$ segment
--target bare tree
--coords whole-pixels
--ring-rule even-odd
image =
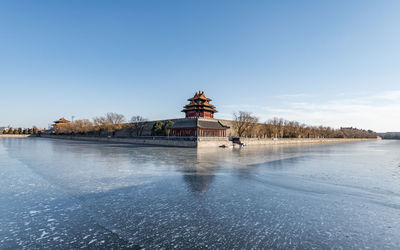
[[[109,112],[108,114],[107,112],[105,119],[106,117],[106,122],[110,123],[114,125],[120,125],[125,122],[125,118],[124,115],[115,113],[113,112]]]
[[[122,129],[123,125],[125,121],[125,117],[121,114],[110,112],[111,113],[107,113],[105,117],[96,117],[93,119],[94,123],[94,128],[96,132],[97,130],[100,136],[102,132],[110,133],[114,136],[116,131]]]
[[[239,137],[247,136],[251,135],[252,130],[255,126],[258,121],[258,118],[254,116],[249,112],[241,111],[237,112],[239,113],[233,113],[233,117],[234,119],[233,123],[233,127],[236,131]]]
[[[270,124],[272,133],[272,137],[276,137],[274,138],[280,137],[282,131],[283,119],[281,118],[274,117],[273,119],[268,121],[268,124]]]
[[[143,130],[146,127],[147,123],[147,119],[146,119],[141,116],[137,115],[138,116],[133,116],[131,119],[132,129],[135,133],[136,131],[136,136],[142,136]]]
[[[274,137],[274,127],[271,123],[267,122],[261,125],[260,134],[265,138],[270,138]]]
[[[115,113],[114,112],[110,112],[106,114],[105,121],[105,125],[104,123],[107,132],[112,133],[113,136],[115,136],[116,131],[122,129],[123,125],[124,121],[125,123],[125,119],[124,115]]]
[[[95,117],[94,119],[93,117],[94,130],[97,131],[99,136],[100,136],[102,132],[106,130],[106,118],[104,117]]]

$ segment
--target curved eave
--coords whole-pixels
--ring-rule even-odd
[[[198,110],[204,109],[208,109],[215,110],[215,107],[205,106],[185,106],[184,109],[200,109]]]
[[[204,108],[197,108],[199,109],[195,108],[192,108],[188,109],[184,109],[180,112],[184,112],[197,111],[204,111],[208,112],[217,113],[218,111],[214,109]]]
[[[186,100],[191,101],[200,100],[198,99],[208,101],[212,101],[212,99],[204,97],[193,97]]]
[[[208,108],[215,109],[215,106],[214,106],[210,104],[206,105],[196,104],[189,104],[184,106],[185,109],[190,108]]]

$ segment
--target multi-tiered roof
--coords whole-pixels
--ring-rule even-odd
[[[186,105],[182,111],[183,112],[185,112],[187,118],[196,117],[202,117],[213,118],[213,114],[217,112],[218,112],[213,105],[208,102],[213,101],[205,96],[203,91],[197,91],[194,96],[194,97],[187,99],[191,102],[190,103]]]

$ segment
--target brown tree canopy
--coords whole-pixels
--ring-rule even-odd
[[[236,111],[233,115],[234,118],[233,123],[233,129],[235,130],[239,137],[248,136],[250,136],[252,130],[256,125],[257,122],[258,124],[258,118],[254,116],[249,112],[241,111],[240,110],[237,114]]]
[[[105,131],[106,124],[106,120],[105,117],[95,117],[94,119],[93,117],[94,127],[95,131],[98,131],[100,134],[103,130]]]
[[[255,126],[259,127],[258,133],[254,136],[264,138],[376,138],[377,134],[372,131],[353,128],[345,128],[335,129],[330,127],[322,126],[310,126],[294,121],[290,121],[280,118],[274,118],[269,120],[263,124],[258,124]]]
[[[104,133],[113,133],[114,136],[116,131],[122,128],[125,120],[124,116],[120,114],[113,113],[109,113],[102,117],[95,117],[92,122],[87,119],[77,120],[72,122],[66,123],[58,123],[54,125],[53,129],[56,134],[82,134],[93,133],[97,131],[99,134]]]
[[[112,133],[114,136],[116,131],[121,129],[123,126],[124,121],[125,123],[125,119],[124,115],[111,112],[107,113],[105,117],[96,117],[93,119],[94,123],[94,126],[95,130],[99,132],[99,135],[101,132]]]
[[[85,134],[90,132],[94,130],[94,126],[92,122],[87,119],[83,119],[81,120],[77,120],[72,122],[66,123],[59,123],[55,125],[53,129],[56,134]]]

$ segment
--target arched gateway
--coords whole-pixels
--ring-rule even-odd
[[[185,113],[186,119],[179,120],[173,124],[170,128],[170,136],[185,136],[208,137],[226,137],[226,131],[229,127],[223,124],[219,121],[214,119],[214,113],[218,112],[213,105],[210,104],[211,99],[206,97],[203,91],[199,91],[195,93],[194,98],[189,98],[188,100],[190,103],[184,106],[183,112]]]

